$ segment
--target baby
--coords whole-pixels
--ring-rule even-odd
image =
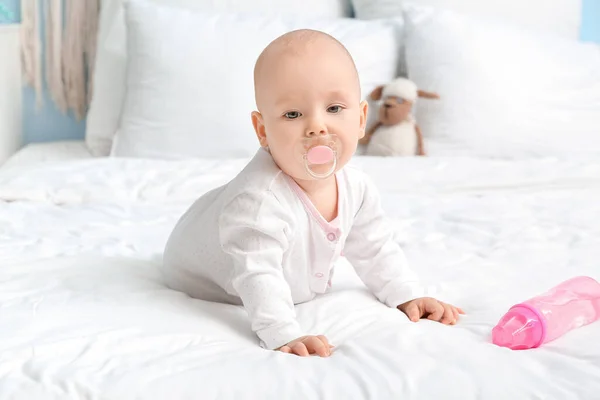
[[[246,167],[230,182],[207,193],[197,200],[179,220],[166,245],[163,270],[167,284],[196,298],[244,306],[262,347],[303,356],[311,354],[330,356],[332,347],[325,336],[307,334],[296,321],[294,305],[311,300],[331,288],[334,263],[343,253],[367,287],[383,304],[397,308],[415,322],[424,317],[447,324],[455,324],[463,310],[424,295],[416,276],[409,268],[401,249],[393,238],[393,231],[384,216],[376,188],[365,174],[346,166],[365,132],[367,105],[361,98],[358,73],[351,56],[341,43],[325,33],[309,30],[298,30],[283,35],[268,45],[257,60],[254,73],[255,94],[258,111],[252,112],[252,122],[261,147]]]

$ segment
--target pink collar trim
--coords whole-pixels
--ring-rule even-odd
[[[342,196],[344,192],[343,183],[343,178],[342,180],[339,171],[335,173],[338,200],[337,205],[337,213],[336,217],[330,223],[321,215],[305,192],[295,181],[295,180],[286,174],[284,175],[290,187],[303,204],[305,208],[312,216],[326,233],[330,233],[339,234],[339,223],[341,212]]]

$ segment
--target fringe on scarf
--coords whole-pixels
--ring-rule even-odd
[[[100,10],[100,0],[42,0],[45,19],[45,73],[46,83],[52,100],[63,113],[69,110],[80,120],[85,117],[92,97],[93,87],[92,85],[96,51],[97,34]],[[42,75],[40,23],[40,11],[39,0],[21,0],[22,23],[21,28],[22,49],[21,53],[24,82],[36,90],[36,102],[39,107],[42,103],[43,80]]]
[[[97,46],[100,10],[100,0],[86,0],[86,19],[85,42],[85,52],[87,72],[87,80],[88,84],[87,93],[87,106],[91,103],[93,92],[93,78]]]
[[[66,19],[65,28],[65,35],[62,58],[64,77],[65,93],[68,107],[72,110],[77,118],[80,120],[85,112],[86,98],[86,82],[84,60],[84,36],[85,2],[80,0],[65,0],[65,15]]]
[[[62,47],[63,31],[62,26],[63,22],[62,15],[62,0],[44,0],[44,10],[46,17],[46,45],[45,54],[46,81],[51,98],[55,103],[58,109],[64,113],[67,111],[67,104],[64,89],[62,63]]]
[[[42,89],[43,85],[41,67],[41,42],[39,28],[39,9],[37,0],[21,0],[21,15],[22,17],[20,34],[21,44],[21,49],[22,72],[24,83],[34,88],[36,95],[36,105],[39,109],[43,103],[42,98]]]

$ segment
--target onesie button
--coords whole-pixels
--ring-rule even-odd
[[[329,233],[327,236],[328,240],[333,241],[336,239],[336,235],[333,233]]]
[[[315,277],[320,278],[322,278],[324,276],[323,273],[319,273],[321,272],[317,273],[316,272]]]

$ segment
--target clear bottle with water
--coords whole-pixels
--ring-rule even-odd
[[[511,307],[492,330],[492,342],[497,345],[515,350],[535,348],[545,343],[552,341],[570,331],[600,319],[600,283],[590,277],[584,276],[579,276],[568,280],[551,289],[547,292]]]

